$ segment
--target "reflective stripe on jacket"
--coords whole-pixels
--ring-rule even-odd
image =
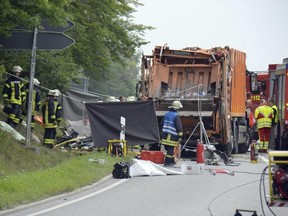
[[[38,89],[34,89],[32,92],[32,103],[31,105],[32,115],[36,115],[39,110],[40,112],[41,101],[41,97],[40,93]],[[22,107],[23,111],[28,111],[29,97],[29,83],[27,87],[25,90],[25,94],[26,94],[25,98],[25,102]]]
[[[18,77],[10,76],[6,81],[2,93],[4,99],[9,100],[10,103],[13,104],[21,105],[23,100],[25,96],[24,88],[24,84],[22,82]]]
[[[273,117],[274,122],[271,123],[276,124],[277,124],[279,120],[279,113],[278,109],[276,105],[273,105],[272,107],[273,113],[274,119]]]
[[[271,107],[266,105],[262,105],[264,106],[259,106],[255,111],[255,118],[257,121],[257,129],[267,127],[271,127],[272,123],[273,111]]]
[[[59,123],[62,119],[61,115],[62,107],[57,100],[51,98],[45,102],[42,107],[43,123],[44,128],[57,128],[57,123]]]
[[[179,115],[178,114],[175,110],[171,110],[165,114],[162,121],[161,126],[162,124],[161,139],[161,144],[165,145],[176,146],[183,135],[182,126]]]

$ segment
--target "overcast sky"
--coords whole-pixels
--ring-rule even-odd
[[[134,14],[134,18],[135,23],[153,26],[157,29],[150,31],[146,31],[145,39],[151,43],[140,48],[146,54],[152,54],[153,48],[157,45],[164,45],[166,42],[171,49],[181,49],[185,47],[193,47],[195,46],[206,49],[219,46],[223,47],[227,45],[238,50],[245,52],[247,57],[246,62],[248,71],[260,71],[267,70],[269,64],[282,63],[283,58],[288,57],[288,0],[138,0],[145,5],[137,8],[138,12]]]

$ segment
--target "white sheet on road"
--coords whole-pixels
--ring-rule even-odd
[[[130,175],[131,177],[142,176],[155,176],[174,175],[183,175],[184,173],[176,171],[166,168],[147,160],[141,160],[133,159],[133,163],[130,167],[129,172],[130,170]]]

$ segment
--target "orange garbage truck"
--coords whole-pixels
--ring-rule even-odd
[[[159,123],[167,109],[175,99],[181,101],[183,108],[178,111],[182,122],[184,133],[181,145],[183,150],[184,146],[194,147],[205,138],[205,142],[209,144],[214,145],[216,149],[226,153],[228,156],[234,153],[243,153],[247,152],[249,145],[249,134],[247,124],[246,109],[245,105],[246,97],[246,54],[238,50],[228,47],[216,47],[209,49],[204,49],[197,47],[189,47],[181,49],[172,49],[166,45],[162,46],[156,46],[151,55],[143,55],[142,59],[141,76],[141,80],[137,85],[137,95],[139,99],[154,100],[156,113]]]

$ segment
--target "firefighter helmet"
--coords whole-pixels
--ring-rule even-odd
[[[34,78],[34,84],[36,85],[40,85],[40,81],[38,79]]]
[[[127,99],[127,101],[135,101],[135,99],[136,101],[135,96],[129,96]]]
[[[171,105],[172,106],[167,107],[169,108],[177,110],[181,108],[183,108],[183,107],[180,101],[173,101]]]
[[[54,95],[55,97],[59,97],[61,94],[61,93],[58,89],[54,89]]]
[[[16,73],[17,72],[21,73],[23,69],[19,66],[14,66],[12,70],[12,72]]]
[[[47,94],[47,96],[54,96],[55,92],[54,90],[49,90]]]
[[[113,102],[117,101],[115,97],[114,96],[110,96],[108,99],[109,102]]]

